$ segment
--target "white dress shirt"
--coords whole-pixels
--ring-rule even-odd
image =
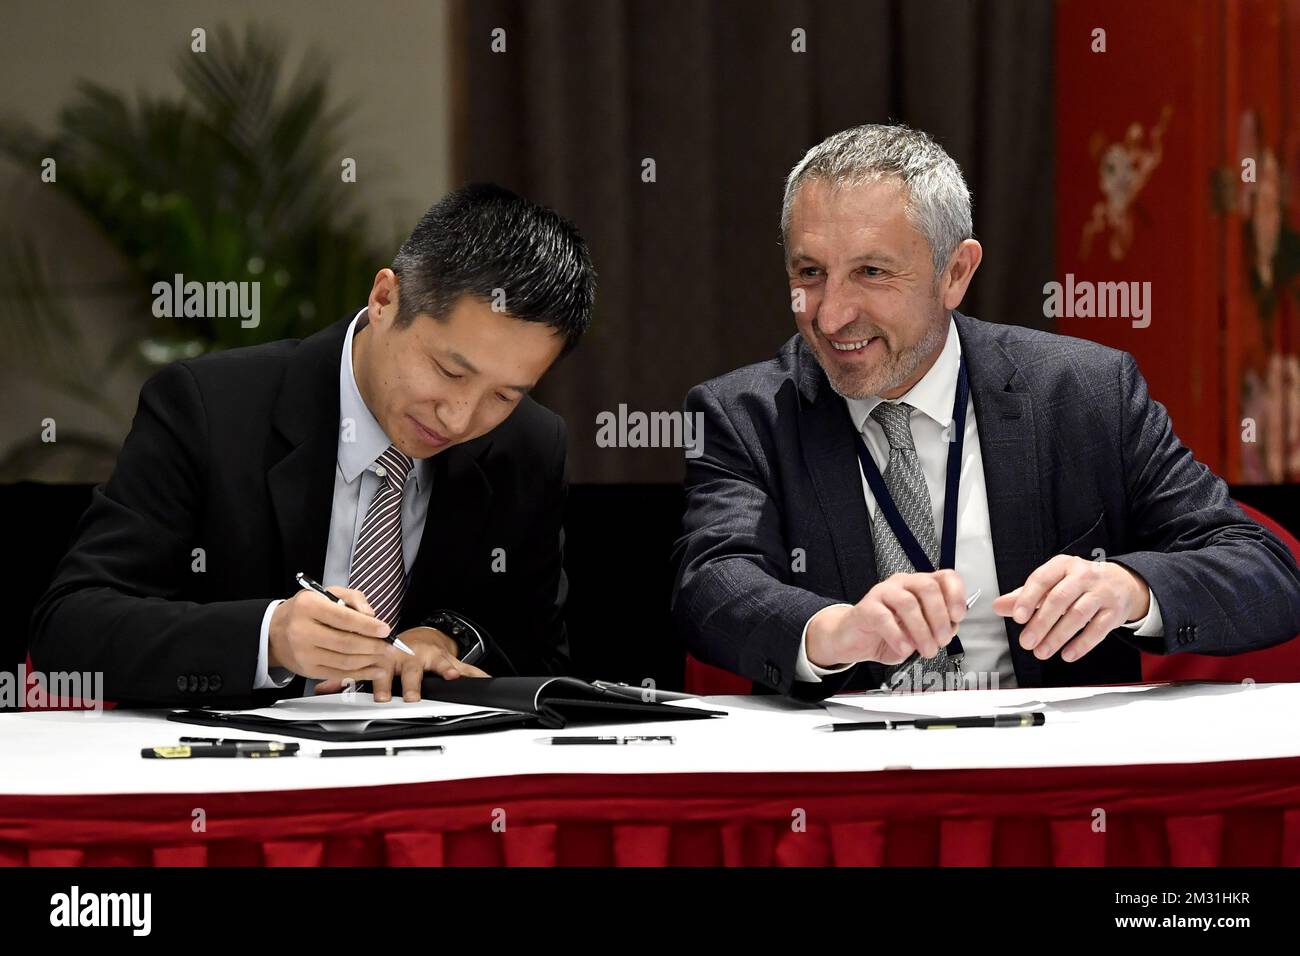
[[[322,585],[348,587],[352,553],[371,502],[383,480],[375,472],[375,460],[389,447],[391,441],[364,402],[356,382],[352,359],[353,337],[363,308],[354,317],[348,329],[341,354],[339,378],[340,424],[331,518]],[[416,459],[406,481],[415,483],[414,489],[405,487],[401,507],[402,547],[405,570],[409,573],[419,549],[430,498],[432,474],[431,459]],[[295,675],[283,667],[268,673],[267,657],[270,620],[281,599],[269,604],[262,621],[254,689],[284,687]]]
[[[960,624],[960,637],[964,652],[962,669],[967,685],[1015,687],[1016,681],[1004,618],[992,612],[992,601],[999,594],[982,457],[973,399],[968,397],[958,497],[955,568],[965,584],[967,595],[981,589],[982,595]],[[949,444],[945,432],[952,424],[961,346],[955,323],[950,317],[947,339],[935,363],[906,394],[890,402],[905,402],[912,406],[910,425],[919,462],[926,480],[937,539],[942,535]],[[877,396],[864,399],[845,399],[850,413],[882,475],[889,463],[889,447],[883,428],[869,414],[883,399]],[[852,667],[824,668],[810,662],[806,652],[807,624],[805,625],[796,662],[796,679],[819,683],[822,677]],[[1163,623],[1155,596],[1151,593],[1149,611],[1141,621],[1123,625],[1142,637],[1163,634]],[[885,520],[863,475],[863,491],[871,522]],[[991,674],[997,674],[997,684],[992,683]]]

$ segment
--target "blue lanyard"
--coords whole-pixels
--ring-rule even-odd
[[[969,390],[965,363],[963,355],[960,359],[952,419],[953,436],[950,442],[945,477],[945,498],[940,550],[940,568],[954,569],[958,498],[967,405]],[[884,516],[917,572],[932,572],[936,569],[900,514],[860,432],[855,434],[860,468]],[[949,654],[962,653],[959,642],[955,639],[949,647]]]

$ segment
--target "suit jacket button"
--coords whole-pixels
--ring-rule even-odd
[[[188,679],[188,690],[191,692],[197,692],[198,688],[198,679],[197,675],[191,674]]]
[[[185,675],[179,675],[176,681],[176,685],[179,692],[186,692],[188,689],[188,682]]]
[[[209,682],[209,688],[211,692],[219,692],[221,689],[223,681],[219,674],[210,675]]]
[[[209,681],[207,675],[200,675],[198,679],[198,691],[201,693],[207,693],[209,689]]]

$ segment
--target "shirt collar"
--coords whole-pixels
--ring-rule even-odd
[[[950,315],[947,336],[943,349],[931,367],[911,389],[898,399],[888,400],[873,396],[863,399],[845,399],[855,427],[861,433],[872,410],[882,401],[906,402],[935,421],[943,428],[951,423],[961,349],[955,322]]]
[[[344,441],[345,431],[340,427],[337,459],[345,481],[350,484],[364,471],[372,467],[377,459],[392,443],[365,403],[356,382],[352,359],[352,345],[358,321],[366,309],[362,308],[354,317],[348,328],[341,355],[339,380],[340,422],[351,419],[354,424],[353,441]],[[415,459],[412,472],[415,476],[416,490],[420,490],[427,459]]]

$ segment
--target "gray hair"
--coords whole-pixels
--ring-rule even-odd
[[[835,188],[860,185],[890,177],[899,178],[905,188],[907,215],[914,226],[924,236],[931,250],[936,280],[960,242],[972,237],[971,196],[958,165],[931,136],[903,125],[864,125],[838,132],[808,150],[786,178],[781,220],[782,242],[788,242],[792,205],[799,188],[810,179],[826,180]]]

